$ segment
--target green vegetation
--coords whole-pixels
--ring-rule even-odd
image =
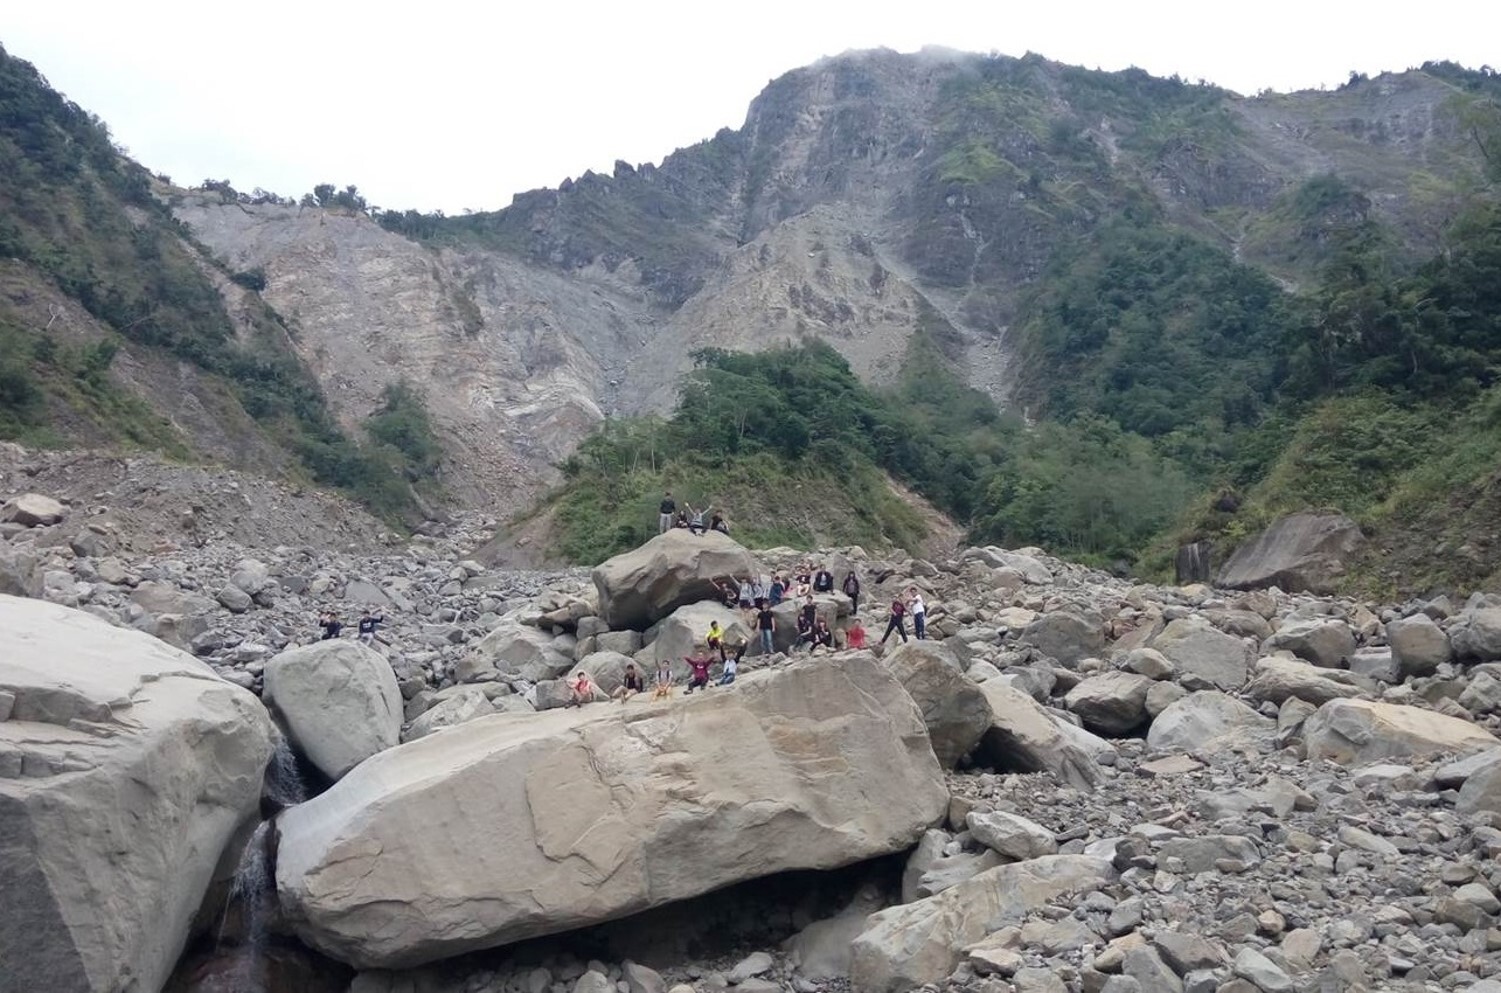
[[[117,151],[104,124],[48,87],[34,68],[0,49],[0,258],[14,259],[45,277],[121,338],[92,347],[113,350],[123,342],[167,353],[221,379],[264,430],[295,453],[316,481],[344,489],[393,520],[412,511],[408,484],[380,453],[363,449],[338,428],[315,381],[286,346],[286,331],[269,307],[250,308],[249,327],[236,331],[210,273],[216,266],[151,191],[150,174]],[[0,402],[0,436],[42,438],[54,417],[43,417],[49,397],[73,416],[109,425],[104,434],[180,456],[187,454],[180,437],[107,381],[108,360],[70,357],[66,350],[27,331],[28,349],[8,349],[0,371],[5,387]],[[264,272],[227,273],[221,273],[252,292],[265,286]],[[320,186],[332,204],[364,207],[353,185],[338,193]],[[226,180],[204,184],[232,202],[239,196]]]
[[[432,426],[429,414],[421,397],[403,380],[385,387],[382,407],[366,421],[365,428],[369,436],[395,458],[400,474],[413,483],[429,483],[436,478],[443,452]]]

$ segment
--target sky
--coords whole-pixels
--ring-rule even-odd
[[[1063,62],[1110,70],[1136,66],[1156,74],[1203,79],[1242,93],[1338,86],[1354,71],[1400,70],[1432,59],[1501,67],[1501,4],[1490,0],[1431,0],[1420,4],[1370,0],[1253,0],[1236,4],[1151,0],[1107,3],[982,0],[687,2],[490,2],[435,0],[386,4],[272,0],[239,6],[177,0],[49,0],[7,3],[0,15],[0,45],[37,65],[52,85],[108,123],[117,142],[148,167],[188,186],[210,177],[299,197],[319,182],[356,183],[372,204],[390,209],[495,210],[520,191],[558,184],[589,169],[608,173],[617,159],[649,163],[743,121],[748,104],[770,79],[825,56],[876,46],[911,52],[928,45],[1020,56],[1030,51]]]

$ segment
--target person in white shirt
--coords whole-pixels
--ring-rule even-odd
[[[919,640],[925,640],[925,635],[926,606],[920,593],[915,587],[910,590],[909,605],[909,611],[912,616],[915,637]]]

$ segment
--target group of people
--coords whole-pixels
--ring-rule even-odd
[[[666,491],[659,507],[658,523],[659,535],[675,528],[688,529],[693,533],[700,535],[711,529],[729,535],[729,526],[721,511],[706,507],[696,509],[685,501],[683,509],[679,509],[670,491]]]
[[[689,669],[689,679],[684,691],[685,695],[710,687],[713,661],[710,651],[717,649],[720,655],[721,672],[714,684],[722,687],[735,681],[739,663],[747,647],[742,643],[733,655],[729,655],[724,642],[724,634],[717,622],[712,622],[706,642],[695,646],[694,654],[682,657]],[[612,700],[621,703],[646,691],[646,680],[634,663],[627,663],[622,674],[621,684],[609,695]],[[569,682],[570,696],[569,706],[581,706],[597,699],[600,691],[587,671],[581,669]],[[664,658],[658,663],[654,684],[654,699],[670,698],[674,682],[670,660]]]
[[[793,650],[840,647],[826,618],[819,615],[815,596],[833,592],[834,576],[826,564],[815,570],[805,561],[790,577],[775,572],[765,585],[759,577],[728,577],[713,581],[728,608],[741,610],[748,626],[756,632],[763,655],[772,653],[776,629],[775,608],[788,600],[801,601]],[[911,586],[891,599],[885,632],[879,642],[883,644],[895,633],[904,642],[908,641],[907,618],[911,618],[914,637],[925,641],[927,606],[917,586]],[[865,632],[859,618],[859,606],[862,588],[858,575],[851,569],[844,577],[839,589],[851,600],[851,621],[846,629],[843,647],[857,649],[865,646]]]
[[[367,608],[362,613],[357,622],[357,640],[368,645],[374,641],[378,627],[385,619],[383,614],[377,615]],[[331,640],[341,637],[344,625],[334,610],[326,610],[320,613],[317,624],[324,631],[319,640]]]

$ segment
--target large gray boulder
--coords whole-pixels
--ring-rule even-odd
[[[742,577],[760,572],[749,552],[729,537],[718,532],[696,535],[685,529],[675,529],[652,538],[639,547],[610,559],[593,569],[592,578],[599,595],[599,616],[614,629],[643,630],[683,605],[720,597],[713,581],[729,576]]]
[[[1327,759],[1346,765],[1361,765],[1393,759],[1418,758],[1451,751],[1460,752],[1501,744],[1492,734],[1468,721],[1415,707],[1359,700],[1333,700],[1323,705],[1305,723],[1303,733],[1309,759]]]
[[[500,675],[515,675],[532,683],[557,678],[568,672],[574,664],[573,656],[557,647],[555,636],[534,626],[523,624],[517,616],[508,616],[476,644],[460,665],[460,679],[468,681],[493,679]]]
[[[1330,617],[1290,618],[1264,642],[1265,652],[1287,651],[1318,666],[1329,668],[1340,668],[1348,665],[1348,660],[1356,652],[1356,639],[1349,625],[1340,619]]]
[[[1501,660],[1501,607],[1490,607],[1480,606],[1466,611],[1455,626],[1449,631],[1454,656],[1463,661],[1490,661]]]
[[[0,523],[15,523],[27,528],[54,525],[61,522],[65,514],[65,505],[54,499],[37,493],[25,493],[12,498],[0,506]]]
[[[695,651],[696,646],[705,645],[709,623],[717,621],[732,645],[743,641],[751,644],[750,651],[758,653],[759,649],[742,621],[740,613],[714,601],[705,601],[679,607],[669,616],[648,630],[650,657],[654,665],[668,659],[677,675],[687,675],[687,667],[682,659]]]
[[[743,676],[732,691],[654,701],[477,720],[376,755],[318,797],[280,815],[277,879],[282,905],[301,937],[325,953],[361,968],[399,968],[600,922],[772,873],[796,869],[827,869],[903,850],[945,816],[949,798],[919,711],[895,679],[871,659],[852,652]]]
[[[902,645],[883,657],[883,663],[904,687],[920,709],[939,762],[945,768],[952,768],[974,749],[991,725],[992,715],[990,706],[980,688],[964,674],[954,653],[937,643],[913,641]]]
[[[1221,569],[1217,578],[1218,586],[1247,590],[1277,586],[1286,592],[1307,592],[1324,595],[1333,593],[1349,562],[1365,541],[1358,526],[1346,516],[1335,514],[1299,513],[1282,518],[1238,548]]]
[[[331,639],[288,650],[274,657],[264,669],[263,699],[285,722],[290,740],[326,776],[336,780],[365,759],[398,743],[403,719],[403,700],[392,668],[383,656],[357,642]]]
[[[39,597],[42,591],[38,568],[39,561],[35,550],[28,546],[14,545],[0,540],[0,595],[23,597]]]
[[[223,851],[239,827],[255,815],[275,729],[253,694],[218,678],[208,666],[144,633],[112,627],[93,616],[43,602],[0,595],[0,626],[6,646],[0,657],[0,697],[9,713],[0,715],[0,923],[0,990],[141,991],[162,989],[180,953]]]
[[[414,720],[401,739],[407,741],[419,739],[442,729],[494,714],[496,710],[482,688],[478,686],[461,684]]]
[[[1030,645],[1066,666],[1073,666],[1083,659],[1099,655],[1105,646],[1105,637],[1102,620],[1097,615],[1083,611],[1060,610],[1042,614],[1026,627],[1018,640],[1022,644]]]
[[[985,761],[998,768],[1034,772],[1049,772],[1062,783],[1082,790],[1092,790],[1103,779],[1103,772],[1093,756],[1062,733],[1045,710],[1024,692],[999,677],[978,685],[991,709],[991,724],[982,739],[979,753]]]
[[[867,928],[854,939],[850,977],[853,987],[861,993],[902,993],[930,983],[939,984],[959,965],[964,949],[1007,925],[1019,925],[1027,915],[1069,894],[1088,892],[1111,882],[1115,876],[1109,860],[1081,855],[1051,855],[992,868],[933,896],[871,914]]]
[[[1449,661],[1452,655],[1449,637],[1425,612],[1393,621],[1387,625],[1386,631],[1392,654],[1400,676],[1419,676],[1432,674],[1439,665]]]
[[[1191,616],[1172,620],[1149,644],[1173,663],[1179,678],[1192,689],[1238,690],[1245,681],[1256,652],[1242,639],[1226,634],[1199,617]]]
[[[1170,704],[1153,721],[1147,735],[1147,743],[1153,750],[1182,752],[1229,750],[1254,747],[1259,741],[1269,739],[1275,732],[1277,722],[1260,714],[1244,703],[1218,691],[1198,691]]]
[[[1289,698],[1297,698],[1317,706],[1334,699],[1365,696],[1367,688],[1362,686],[1354,676],[1342,670],[1328,669],[1294,659],[1273,656],[1258,660],[1253,677],[1243,692],[1252,699],[1279,705]]]
[[[1145,676],[1123,671],[1113,671],[1085,678],[1067,693],[1064,699],[1065,706],[1080,718],[1086,729],[1097,734],[1117,737],[1129,733],[1147,722],[1146,698],[1153,681]]]

